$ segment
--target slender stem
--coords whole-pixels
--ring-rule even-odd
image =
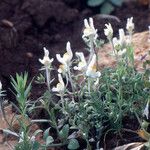
[[[92,38],[90,38],[90,54],[88,62],[88,66],[89,64],[90,63],[92,58],[95,53],[94,48],[94,43]]]
[[[119,87],[119,94],[118,92],[119,96],[118,98],[119,100],[119,104],[120,110],[121,110],[123,98],[122,91],[122,86],[121,81],[122,83],[121,78],[122,78],[120,74],[118,75]]]
[[[132,32],[129,32],[129,40],[131,44],[132,42]]]
[[[86,139],[87,146],[87,150],[91,150],[91,146],[88,139]]]
[[[47,66],[46,69],[46,80],[48,89],[50,92],[50,72]]]
[[[71,86],[73,94],[74,96],[75,92],[75,91],[72,78],[71,76],[70,67],[68,65],[68,76]],[[74,97],[73,95],[72,98],[73,102],[75,102]]]
[[[66,79],[66,88],[68,86],[68,82],[69,78],[68,80],[68,74],[65,75]]]
[[[134,111],[134,113],[141,127],[142,123],[137,113]]]
[[[89,77],[88,80],[88,91],[90,97],[91,91],[91,82]]]
[[[112,50],[114,53],[118,64],[118,54],[117,54],[112,41],[113,40],[109,40],[109,44],[110,43],[112,47]]]
[[[110,86],[110,85],[108,81],[108,76],[106,76],[106,82],[108,93],[109,93],[108,98],[109,102],[111,102],[111,98],[110,91],[111,93]]]
[[[61,100],[63,111],[64,112],[65,112],[65,108],[63,95],[62,93],[61,95],[60,98],[61,96]]]

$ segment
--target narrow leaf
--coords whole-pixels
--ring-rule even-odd
[[[46,142],[48,135],[49,137],[49,132],[51,128],[50,126],[49,128],[45,130],[43,136],[43,138]]]
[[[65,126],[64,125],[62,129],[59,133],[59,135],[61,139],[67,139],[69,132],[69,125],[67,123]]]

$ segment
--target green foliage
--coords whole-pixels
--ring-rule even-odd
[[[19,143],[15,146],[15,150],[39,150],[40,146],[40,144],[36,141],[32,143],[29,141],[25,141],[24,139],[24,141]]]
[[[20,75],[18,74],[16,74],[16,81],[11,75],[11,83],[16,93],[15,92],[17,102],[18,102],[20,110],[22,113],[26,113],[26,106],[27,100],[31,90],[31,82],[27,85],[28,74],[26,73]]]
[[[68,138],[69,132],[69,125],[67,124],[65,125],[64,125],[62,129],[61,129],[59,133],[59,137],[64,140],[66,140]]]
[[[51,127],[50,127],[44,131],[43,136],[43,138],[46,142],[47,137],[49,136],[49,132]]]
[[[52,142],[53,144],[54,140],[52,136],[48,136],[46,139],[46,146],[49,146]]]
[[[32,147],[28,141],[24,142],[26,141],[19,143],[16,145],[15,150],[28,150],[26,149],[31,150],[32,150]]]
[[[122,5],[123,1],[124,0],[87,0],[87,5],[91,7],[100,7],[100,13],[105,14],[110,14],[113,10],[114,12],[114,10],[116,6],[119,7]]]
[[[68,148],[70,150],[75,150],[79,148],[79,144],[77,140],[76,139],[72,139],[69,141]]]

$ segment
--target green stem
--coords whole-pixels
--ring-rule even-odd
[[[91,91],[91,82],[89,77],[88,80],[88,91],[90,97]]]
[[[109,81],[108,83],[108,78],[109,80],[108,76],[106,76],[106,82],[108,93],[109,93],[108,98],[109,102],[111,102],[111,97],[110,93],[111,93]]]
[[[63,111],[64,113],[65,111],[64,98],[62,94],[61,94],[60,98],[61,96],[61,100]]]
[[[50,73],[48,67],[46,67],[46,79],[48,90],[51,91],[50,88]]]
[[[90,61],[91,63],[92,58],[95,53],[94,48],[94,44],[92,39],[90,39],[90,54],[89,59],[87,64],[89,65]]]
[[[87,150],[92,150],[91,146],[87,138],[86,140],[87,146]]]
[[[112,51],[114,52],[117,62],[118,62],[118,56],[114,47],[114,45],[112,41],[113,40],[109,40],[109,44],[110,43],[112,47]]]
[[[70,67],[68,65],[68,75],[71,86],[73,94],[72,98],[73,102],[75,102],[74,97],[75,91],[72,78],[71,76]]]
[[[131,45],[132,42],[132,32],[129,32],[129,39]]]

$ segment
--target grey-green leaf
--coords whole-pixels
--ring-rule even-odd
[[[33,143],[32,149],[35,150],[39,150],[40,146],[40,143],[36,141]]]
[[[47,146],[54,142],[54,140],[52,136],[48,136],[46,140],[46,144]]]
[[[87,2],[88,6],[95,7],[100,5],[106,0],[88,0]]]
[[[103,14],[109,14],[114,10],[114,6],[110,3],[104,3],[101,7],[100,12]]]
[[[64,125],[62,129],[59,133],[60,138],[63,139],[67,139],[69,132],[69,125],[67,124],[65,125]]]
[[[75,150],[79,148],[79,144],[77,140],[76,139],[72,139],[69,141],[68,148],[70,150]]]
[[[49,128],[45,130],[43,135],[43,139],[46,141],[46,140],[49,135],[49,131],[51,127],[49,127]]]

